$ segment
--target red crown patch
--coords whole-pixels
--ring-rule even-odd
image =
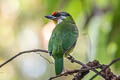
[[[56,12],[53,12],[52,16],[55,16],[58,12],[59,11],[54,11]]]

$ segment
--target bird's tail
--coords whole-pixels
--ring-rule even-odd
[[[55,60],[55,67],[56,75],[59,75],[63,70],[63,66],[64,68],[63,63],[63,56],[59,57],[56,57]]]

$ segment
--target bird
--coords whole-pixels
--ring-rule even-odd
[[[56,25],[52,32],[52,34],[49,41],[48,48],[48,52],[50,55],[51,56],[52,56],[55,62],[55,71],[56,75],[58,75],[62,73],[64,69],[64,57],[66,57],[72,52],[75,47],[79,34],[79,32],[74,20],[73,19],[71,15],[68,12],[56,11],[51,15],[44,16],[48,19],[52,20],[55,24]]]

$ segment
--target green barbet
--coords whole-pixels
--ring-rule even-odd
[[[50,53],[51,57],[52,55],[55,61],[55,69],[56,75],[62,74],[60,73],[63,71],[64,67],[64,56],[66,56],[73,51],[73,49],[75,46],[77,41],[78,35],[78,33],[79,35],[78,30],[74,21],[72,17],[69,13],[65,12],[55,12],[51,15],[45,16],[47,18],[53,20],[56,25],[56,26],[53,31],[51,37],[49,41],[48,49],[49,55]]]

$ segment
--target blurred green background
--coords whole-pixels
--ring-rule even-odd
[[[96,59],[100,61],[100,63],[104,64],[108,64],[114,59],[118,57],[120,57],[120,7],[120,0],[0,0],[0,63],[2,63],[19,52],[21,51],[40,48],[41,49],[47,49],[49,38],[54,27],[54,23],[46,19],[44,16],[52,13],[57,10],[60,11],[65,11],[70,13],[73,17],[75,21],[80,33],[78,41],[75,49],[72,55],[78,60],[79,60],[85,63],[92,60]],[[54,69],[54,65],[49,63],[38,54],[26,54],[17,58],[0,69],[0,80],[47,80],[50,76],[55,76]],[[68,70],[79,69],[80,67],[79,65],[71,63],[66,59],[65,60],[65,69]],[[117,63],[111,66],[113,72],[119,75],[120,71],[120,62],[117,62]],[[68,76],[66,77],[62,77],[54,80],[71,80],[73,76]],[[84,80],[88,80],[94,73],[92,72],[84,78]],[[52,61],[48,54],[41,53],[41,55],[47,58],[51,61]],[[102,78],[97,76],[96,80],[101,80]]]

